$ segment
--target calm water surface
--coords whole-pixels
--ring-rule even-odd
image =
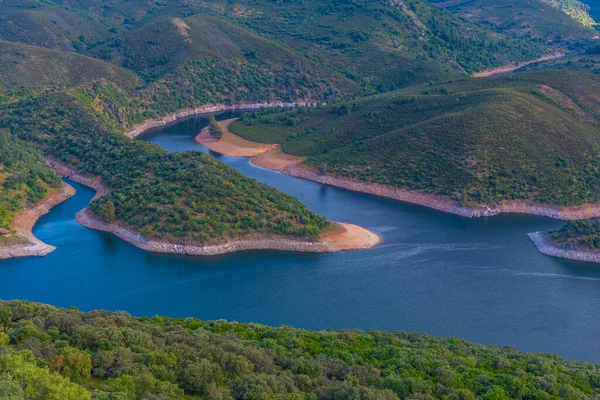
[[[313,329],[334,328],[352,328],[413,331],[446,336],[457,336],[485,344],[511,345],[523,351],[555,352],[566,358],[600,361],[600,265],[558,260],[539,254],[526,236],[527,232],[557,228],[562,222],[534,216],[505,216],[472,220],[444,214],[419,207],[336,189],[253,166],[248,159],[213,155],[247,175],[297,197],[311,209],[333,220],[358,224],[383,235],[384,244],[372,250],[324,254],[300,254],[280,252],[248,252],[206,258],[150,254],[137,249],[108,234],[81,227],[75,222],[75,213],[87,205],[93,195],[92,189],[76,184],[77,195],[52,210],[35,225],[34,232],[41,240],[56,246],[57,250],[46,257],[0,261],[0,297],[4,299],[25,299],[89,310],[98,308],[127,311],[135,315],[193,316],[204,319],[224,319],[278,325],[284,324]],[[207,121],[194,119],[148,133],[143,139],[153,142],[170,151],[207,150],[194,142],[193,137]]]

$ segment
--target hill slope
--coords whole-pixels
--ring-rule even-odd
[[[265,143],[282,143],[284,151],[291,154],[309,156],[307,164],[322,171],[359,181],[377,183],[449,196],[464,204],[492,204],[505,200],[528,200],[555,205],[575,205],[600,200],[600,182],[596,176],[599,139],[597,121],[600,116],[600,102],[596,94],[600,86],[600,79],[592,74],[547,71],[542,73],[524,73],[505,78],[460,81],[441,86],[413,88],[322,109],[286,111],[281,114],[249,115],[231,126],[231,130],[245,138]]]
[[[0,40],[0,91],[7,95],[18,89],[24,88],[31,92],[40,92],[45,89],[51,89],[76,86],[103,79],[112,81],[125,89],[132,89],[144,82],[132,72],[108,63],[74,53],[31,46]]]
[[[264,0],[229,3],[223,0],[178,2],[148,2],[141,0],[104,4],[98,0],[46,2],[31,0],[20,3],[13,0],[6,0],[9,6],[0,12],[3,23],[0,29],[0,38],[41,46],[77,51],[101,57],[115,58],[116,62],[141,68],[138,61],[159,52],[177,58],[187,51],[179,45],[173,54],[168,52],[173,35],[168,35],[169,29],[163,22],[168,19],[212,15],[231,21],[238,27],[282,44],[294,52],[371,87],[381,90],[450,77],[512,62],[536,58],[549,50],[546,45],[529,42],[513,35],[495,32],[457,17],[423,0],[405,0],[333,1],[324,5],[317,0],[293,1],[280,4]],[[126,56],[117,56],[104,44],[122,39],[129,52]],[[142,72],[152,79],[170,63],[166,60],[162,68],[154,62],[154,68]],[[135,36],[147,37],[147,41],[136,41]],[[126,42],[142,44],[142,47],[128,46]],[[147,55],[148,44],[155,47]],[[82,17],[90,22],[85,24],[81,22]]]
[[[434,0],[438,5],[447,9],[451,12],[487,26],[494,30],[506,33],[513,33],[543,42],[552,42],[558,46],[567,46],[569,41],[576,41],[588,39],[596,34],[592,27],[595,23],[588,13],[583,4],[577,1],[533,0],[529,1],[513,0],[506,0],[501,2],[490,0]]]

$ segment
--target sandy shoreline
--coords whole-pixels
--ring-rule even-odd
[[[206,128],[196,137],[196,141],[211,150],[224,155],[235,156],[242,154],[251,158],[253,164],[266,168],[280,171],[285,174],[348,190],[406,202],[457,215],[471,218],[495,216],[501,214],[529,214],[564,220],[576,220],[600,217],[600,204],[565,207],[552,206],[519,200],[502,202],[495,204],[470,207],[460,205],[459,202],[448,197],[374,183],[361,182],[328,174],[323,174],[315,169],[303,164],[306,158],[283,153],[280,145],[260,144],[252,142],[235,135],[226,128],[234,119],[223,121],[224,133],[222,140],[217,140],[209,135]],[[257,146],[262,146],[263,152],[257,152]],[[246,142],[251,145],[246,148]]]
[[[186,255],[215,255],[247,250],[272,250],[327,253],[348,250],[367,249],[375,246],[380,243],[381,239],[378,235],[356,225],[339,223],[340,229],[334,232],[327,232],[319,241],[295,240],[282,237],[271,237],[236,240],[221,244],[213,245],[192,244],[188,245],[148,240],[142,236],[115,223],[109,224],[102,222],[90,214],[88,206],[76,214],[76,221],[83,226],[94,229],[111,233],[123,240],[137,247],[151,252],[181,254]],[[79,173],[72,168],[59,161],[53,159],[48,161],[58,174],[97,190],[94,199],[108,193],[108,188],[99,177]]]
[[[62,188],[56,193],[49,196],[34,206],[22,212],[16,217],[14,230],[18,236],[25,238],[29,242],[25,243],[6,246],[0,246],[0,259],[6,259],[18,257],[39,256],[44,256],[55,250],[55,247],[44,243],[33,235],[32,229],[38,219],[42,216],[49,212],[51,208],[63,202],[75,194],[75,189],[71,186],[67,184],[63,184]]]
[[[541,232],[534,232],[527,235],[534,244],[539,252],[546,255],[559,258],[588,262],[600,263],[600,252],[566,249],[556,246],[549,242],[545,234]]]

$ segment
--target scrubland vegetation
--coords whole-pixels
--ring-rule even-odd
[[[10,399],[55,400],[110,399],[299,399],[475,399],[573,399],[594,398],[600,388],[600,366],[592,363],[564,361],[559,356],[521,353],[514,349],[477,345],[455,338],[437,338],[421,334],[372,331],[308,331],[287,327],[273,328],[255,324],[158,317],[134,318],[123,312],[94,311],[89,313],[20,301],[0,302],[0,394]]]

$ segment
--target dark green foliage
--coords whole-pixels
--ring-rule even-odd
[[[230,127],[232,131],[248,139],[265,143],[281,143],[286,153],[309,156],[308,164],[320,170],[361,181],[378,183],[450,196],[464,203],[486,204],[511,199],[532,200],[548,204],[571,205],[600,201],[600,181],[598,159],[599,141],[594,121],[600,114],[600,104],[593,93],[600,88],[600,79],[588,74],[545,72],[517,74],[511,77],[450,82],[443,85],[422,86],[377,96],[351,103],[335,104],[329,107],[248,113]]]
[[[584,220],[580,221],[570,221],[564,226],[561,229],[549,232],[549,236],[552,242],[557,246],[569,249],[587,249],[596,250],[600,249],[600,221],[596,220]]]
[[[583,4],[576,0],[531,0],[527,1],[515,0],[505,0],[501,1],[489,0],[465,0],[455,1],[433,0],[445,7],[451,12],[488,27],[493,30],[509,34],[518,34],[539,43],[545,43],[552,42],[554,46],[565,46],[570,47],[577,46],[594,36],[594,31],[590,26],[593,22]]]
[[[62,182],[45,161],[40,151],[4,131],[0,131],[0,228],[11,229],[15,215],[26,207],[42,200],[51,188],[60,188]]]
[[[57,93],[8,106],[1,114],[0,124],[23,139],[37,143],[46,152],[83,172],[100,176],[111,189],[108,194],[92,202],[91,210],[108,223],[116,219],[147,238],[180,243],[219,243],[227,238],[278,235],[314,238],[329,227],[328,220],[311,212],[299,201],[245,176],[226,165],[201,152],[169,153],[152,144],[136,141],[108,131],[86,113],[86,109],[65,93]]]
[[[95,311],[87,313],[20,301],[0,303],[0,310],[7,309],[14,316],[7,335],[0,333],[0,389],[20,380],[13,372],[20,362],[6,363],[7,359],[25,358],[37,362],[37,368],[56,365],[56,359],[64,354],[91,358],[93,381],[82,381],[68,369],[53,370],[93,392],[93,399],[182,399],[184,394],[209,399],[354,399],[395,400],[402,398],[475,399],[530,399],[591,398],[600,388],[600,368],[597,364],[565,361],[558,356],[520,353],[514,349],[478,345],[454,338],[437,338],[421,334],[372,331],[328,331],[314,332],[286,327],[274,328],[253,324],[230,323],[223,321],[207,322],[194,319],[134,318],[122,312]],[[31,333],[25,338],[18,334],[26,325]]]
[[[222,129],[221,128],[218,124],[214,116],[212,115],[211,114],[208,127],[210,135],[214,137],[214,138],[221,139],[223,135]]]

